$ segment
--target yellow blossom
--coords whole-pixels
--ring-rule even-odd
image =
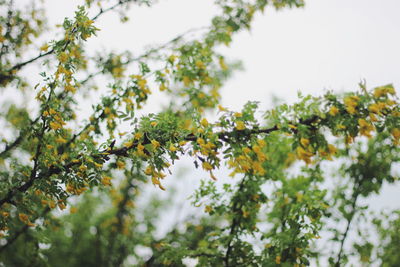
[[[209,124],[206,118],[203,118],[200,123],[203,127],[208,127]]]
[[[147,80],[143,79],[139,79],[137,83],[140,89],[143,89],[141,90],[145,89],[147,82]]]
[[[68,60],[68,56],[65,52],[61,52],[58,57],[59,61],[62,63],[66,62]]]
[[[151,166],[147,166],[144,172],[146,175],[152,175],[153,173],[153,168]]]
[[[206,162],[203,162],[202,165],[203,169],[204,169],[208,171],[209,171],[213,169],[213,167],[210,163]]]
[[[398,128],[393,128],[391,131],[391,133],[395,140],[395,143],[396,145],[399,144],[400,134],[400,129]]]
[[[80,171],[83,172],[87,170],[87,166],[83,165],[82,164],[79,168]]]
[[[207,205],[205,207],[205,212],[207,213],[211,213],[213,209],[212,208],[211,206]]]
[[[226,71],[228,68],[225,62],[223,57],[220,57],[219,60],[219,64],[222,70]]]
[[[168,59],[172,64],[177,58],[177,56],[176,55],[172,55],[171,56],[170,55]]]
[[[236,123],[236,127],[234,127],[238,130],[245,130],[246,129],[245,125],[243,121],[237,121]]]
[[[55,202],[52,200],[48,202],[49,207],[52,209],[54,209],[56,206]]]
[[[27,223],[29,220],[28,215],[27,215],[23,213],[19,213],[19,218],[22,222]]]
[[[51,123],[50,121],[50,125],[49,123],[51,129],[56,130],[60,129],[62,128],[62,124],[61,123],[52,121]]]
[[[266,146],[266,144],[265,140],[261,139],[257,139],[257,141],[258,145],[262,148]]]
[[[108,176],[104,176],[101,181],[101,183],[105,186],[110,186],[112,185],[111,180],[112,178]]]
[[[189,86],[192,82],[192,81],[188,76],[184,76],[183,78],[183,82],[185,87]]]
[[[179,144],[181,146],[183,146],[188,142],[184,140],[180,141]]]
[[[243,153],[248,154],[252,151],[247,147],[243,147],[245,148],[242,148]]]
[[[307,147],[310,143],[309,139],[305,138],[301,138],[300,141],[300,143],[304,146],[302,147]]]
[[[370,133],[370,132],[375,130],[375,127],[364,119],[359,119],[358,122],[359,126],[360,134],[365,136],[369,138],[372,137]]]
[[[62,144],[67,143],[67,140],[61,137],[59,137],[55,139],[56,142]]]
[[[66,207],[66,206],[63,202],[59,202],[61,203],[58,203],[58,208],[59,206],[60,210],[64,210]]]
[[[165,84],[163,83],[159,86],[159,90],[162,91],[168,90],[167,89],[167,88]]]
[[[333,155],[337,153],[337,149],[334,145],[330,144],[328,144],[328,150],[329,154]]]
[[[124,169],[125,167],[125,162],[118,160],[116,163],[118,169]]]
[[[200,69],[205,69],[206,67],[204,63],[205,62],[199,61],[201,60],[197,60],[195,63],[196,67]]]
[[[122,145],[124,145],[124,147],[129,148],[133,146],[133,141],[130,141],[126,142]]]
[[[143,134],[139,132],[138,132],[134,134],[134,139],[136,139],[137,140],[142,138]]]
[[[172,144],[170,144],[169,149],[172,153],[173,152],[177,151],[177,148]]]
[[[151,143],[154,149],[158,149],[156,148],[160,147],[160,143],[157,141],[153,139],[152,141],[151,139]]]
[[[350,114],[355,114],[356,112],[356,108],[358,104],[359,98],[358,96],[349,96],[344,99],[344,103],[346,107],[346,111]]]
[[[314,154],[310,152],[305,150],[301,147],[299,147],[301,146],[297,147],[296,151],[298,158],[304,161],[308,164],[312,163],[311,162],[311,158],[313,155]]]
[[[218,105],[218,110],[222,112],[225,111],[226,111],[228,110],[220,105]]]
[[[48,44],[44,44],[44,45],[40,47],[40,50],[44,52],[46,52],[48,50],[49,46]]]
[[[330,108],[329,114],[333,116],[335,116],[339,113],[339,109],[337,107],[333,106]]]

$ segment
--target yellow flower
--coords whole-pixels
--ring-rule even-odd
[[[153,139],[152,141],[151,139],[151,143],[154,149],[158,149],[156,148],[160,147],[160,143],[157,141]]]
[[[52,200],[48,202],[49,207],[52,209],[54,209],[56,206],[55,202]]]
[[[118,160],[116,163],[118,169],[124,169],[125,167],[125,162],[121,161]]]
[[[59,137],[55,139],[56,142],[62,144],[67,143],[67,140],[61,137]]]
[[[58,208],[59,206],[60,210],[64,210],[66,207],[66,206],[63,202],[59,202],[61,203],[58,203]]]
[[[344,103],[346,107],[346,111],[350,114],[355,114],[356,112],[356,108],[358,104],[359,98],[358,96],[349,96],[344,99]]]
[[[29,220],[28,215],[27,215],[23,213],[19,213],[19,218],[22,222],[27,223]]]
[[[249,147],[246,147],[242,148],[243,153],[248,154],[251,152],[251,149],[247,148]]]
[[[365,136],[369,138],[372,137],[370,133],[370,132],[375,130],[374,126],[366,121],[365,119],[359,119],[358,122],[360,129],[360,134]]]
[[[219,60],[219,64],[222,70],[227,70],[228,68],[225,62],[223,57],[220,57]]]
[[[137,83],[140,89],[143,90],[145,89],[147,82],[147,80],[143,79],[139,79]]]
[[[276,264],[281,264],[281,256],[276,256],[275,260]]]
[[[198,60],[195,62],[196,67],[200,69],[205,69],[206,67],[204,63],[202,61]]]
[[[101,183],[105,186],[110,186],[112,185],[111,180],[112,178],[108,176],[104,176],[101,181]]]
[[[44,45],[40,47],[40,50],[44,52],[46,52],[48,50],[49,46],[48,44],[44,44]]]
[[[64,89],[66,89],[64,90],[68,92],[75,93],[76,92],[76,88],[71,85],[67,84],[69,85],[66,85]]]
[[[177,56],[176,55],[171,55],[168,59],[172,64],[177,58]]]
[[[374,89],[374,94],[373,92],[374,97],[378,98],[382,96],[387,96],[385,95],[390,94],[394,95],[395,94],[395,90],[392,85],[388,85],[384,86],[378,87]]]
[[[66,62],[68,60],[68,56],[65,52],[61,52],[58,57],[59,61],[62,63]]]
[[[70,213],[73,214],[77,212],[77,208],[75,207],[71,207],[70,209]]]
[[[238,130],[244,130],[246,128],[244,122],[242,121],[237,121],[236,123],[236,127],[234,127]]]
[[[124,145],[124,147],[129,148],[133,146],[133,141],[130,141],[126,142],[122,145]]]
[[[142,138],[143,134],[139,132],[138,132],[134,134],[134,138],[137,140]]]
[[[188,142],[184,140],[180,141],[179,144],[181,146],[183,146]]]
[[[328,144],[328,150],[329,154],[333,155],[337,153],[337,149],[334,145],[330,144]]]
[[[165,84],[163,83],[159,86],[159,90],[162,91],[168,90],[167,89],[167,88]]]
[[[258,139],[257,141],[258,145],[262,148],[266,146],[266,144],[265,140],[261,139]]]
[[[309,139],[305,138],[301,138],[300,141],[300,143],[304,146],[302,147],[307,147],[310,143]]]
[[[238,112],[235,112],[234,115],[236,118],[242,117],[243,116],[242,113]]]
[[[213,169],[213,167],[210,163],[206,162],[203,162],[202,165],[203,169],[204,169],[208,171],[209,171]]]
[[[52,122],[54,121],[50,122],[50,124],[49,124],[51,129],[56,130],[60,129],[61,127],[62,129],[62,124],[61,124],[58,122]]]
[[[170,144],[169,149],[172,153],[173,152],[177,151],[177,148],[172,144]]]
[[[205,212],[207,213],[211,213],[213,209],[212,208],[211,206],[207,205],[205,207]]]
[[[393,128],[391,131],[391,133],[395,140],[395,142],[394,142],[396,145],[399,144],[400,134],[400,129],[398,128]]]
[[[146,175],[152,175],[153,173],[153,168],[151,166],[147,166],[144,172]]]
[[[311,163],[311,158],[313,155],[314,154],[310,152],[305,150],[301,147],[299,146],[296,151],[297,153],[298,158],[304,161],[308,164]]]
[[[206,118],[203,118],[200,123],[203,127],[208,127],[209,124]]]
[[[82,164],[79,168],[80,171],[83,172],[87,170],[87,166],[83,165]]]
[[[192,82],[190,78],[188,76],[184,76],[183,78],[183,82],[185,87],[189,86]]]
[[[222,112],[225,111],[226,111],[228,110],[220,105],[218,105],[218,110]]]
[[[333,116],[335,116],[339,113],[339,109],[337,107],[333,106],[330,108],[329,114]]]
[[[374,113],[378,113],[380,112],[380,108],[378,104],[374,103],[375,104],[371,104],[368,108],[368,110]]]

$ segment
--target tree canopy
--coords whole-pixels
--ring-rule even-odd
[[[322,96],[299,96],[298,103],[279,105],[270,110],[260,111],[257,102],[249,102],[238,112],[221,107],[219,89],[241,64],[225,58],[219,48],[230,44],[235,33],[250,29],[255,15],[268,9],[298,8],[304,6],[303,0],[215,0],[215,7],[219,12],[207,27],[190,30],[159,46],[153,46],[140,55],[129,52],[90,51],[86,43],[100,30],[96,25],[105,13],[118,13],[122,24],[130,20],[125,11],[133,5],[151,6],[157,2],[149,0],[84,0],[76,9],[74,17],[64,19],[54,32],[48,29],[44,5],[36,3],[24,8],[12,0],[0,0],[0,90],[13,94],[18,101],[11,102],[1,99],[0,124],[3,128],[0,143],[0,266],[299,266],[318,265],[345,266],[352,260],[365,265],[397,266],[400,262],[399,247],[400,212],[371,214],[362,200],[380,193],[384,184],[395,184],[398,178],[400,127],[400,110],[395,88],[389,84],[370,89],[361,81],[358,91],[341,94],[327,92]],[[161,235],[159,229],[163,222],[162,214],[174,204],[175,187],[179,187],[179,176],[171,167],[182,158],[190,161],[207,176],[188,200],[197,211]],[[146,113],[142,111],[154,95],[161,95],[171,103],[160,112]],[[78,108],[89,105],[93,108],[88,116],[77,113]],[[215,174],[218,168],[228,168],[228,180]],[[159,194],[150,194],[147,189],[156,186]],[[178,181],[165,186],[165,179]],[[206,114],[215,114],[213,120]]]

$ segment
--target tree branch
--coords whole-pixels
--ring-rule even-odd
[[[6,79],[10,78],[14,75],[11,75],[12,71],[19,70],[25,66],[36,61],[37,60],[52,54],[56,51],[52,49],[45,53],[41,53],[37,56],[25,61],[19,63],[6,70],[1,74],[0,75],[0,82]],[[128,0],[122,1],[123,0],[119,1],[114,5],[106,9],[101,9],[98,14],[97,14],[90,20],[96,20],[101,16],[110,11],[126,3],[135,1],[137,0]]]
[[[28,190],[33,184],[35,180],[48,178],[52,175],[61,173],[63,171],[67,171],[73,167],[81,164],[80,160],[75,162],[70,162],[62,167],[50,166],[48,170],[44,173],[31,178],[28,182],[18,187],[9,190],[9,191],[4,198],[0,199],[0,207],[5,203],[11,203],[12,199],[16,193],[20,192],[24,192]],[[231,138],[237,135],[248,137],[252,135],[263,134],[269,134],[272,132],[279,130],[279,127],[275,126],[270,128],[262,128],[239,130],[234,130],[230,132],[221,132],[217,133],[217,134],[221,140],[228,143],[232,141]],[[128,157],[128,151],[135,149],[139,144],[138,140],[130,146],[113,149],[108,149],[99,151],[95,154],[90,155],[91,157],[99,159],[105,162],[109,160],[111,155],[126,157]],[[310,125],[320,117],[315,116],[307,120],[303,120],[301,124]],[[197,136],[193,134],[189,134],[183,140],[189,141],[193,141],[197,140]],[[144,145],[149,144],[152,142],[147,138],[140,144]]]

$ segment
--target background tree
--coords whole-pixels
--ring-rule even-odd
[[[94,53],[87,51],[85,43],[97,34],[96,22],[106,13],[118,11],[122,22],[128,20],[123,11],[133,5],[153,5],[149,0],[85,1],[77,9],[73,18],[66,18],[51,41],[38,45],[47,28],[43,7],[33,5],[27,10],[10,1],[2,1],[0,66],[0,82],[4,90],[10,90],[27,100],[19,104],[2,103],[1,117],[4,130],[0,153],[1,261],[4,266],[169,266],[196,264],[203,266],[306,266],[312,262],[340,266],[349,262],[349,255],[366,264],[380,263],[395,267],[399,260],[395,250],[398,242],[398,213],[370,216],[361,200],[380,192],[383,184],[396,182],[395,162],[399,161],[399,106],[393,85],[386,85],[370,89],[361,82],[359,91],[342,95],[327,92],[323,97],[301,96],[297,104],[278,106],[257,118],[258,103],[248,102],[240,112],[230,111],[220,105],[219,88],[240,64],[227,61],[218,51],[219,47],[230,44],[235,33],[250,28],[255,14],[267,8],[302,7],[302,0],[230,0],[215,1],[220,14],[214,17],[209,27],[192,30],[138,56],[128,53]],[[195,168],[201,169],[209,175],[188,201],[208,215],[195,214],[178,223],[166,234],[159,234],[163,211],[168,209],[176,196],[172,187],[165,188],[164,179],[174,163],[183,157],[190,158]],[[172,101],[162,112],[145,114],[142,110],[156,90]],[[229,168],[232,181],[219,183],[214,171],[224,164]],[[87,117],[74,113],[79,105],[88,105],[85,96],[91,96],[93,102],[91,115]],[[39,66],[40,82],[32,83],[22,70],[35,65]],[[154,196],[145,193],[148,186],[156,186],[161,190]],[[329,246],[324,249],[317,240],[324,234]],[[208,112],[218,112],[213,123],[204,116]],[[357,238],[349,241],[349,232],[357,228]],[[352,250],[346,251],[345,242],[353,242]],[[377,238],[372,239],[367,233],[375,230]],[[365,228],[366,222],[373,223],[374,227]],[[33,91],[35,100],[29,98]],[[108,84],[99,83],[103,78]]]

